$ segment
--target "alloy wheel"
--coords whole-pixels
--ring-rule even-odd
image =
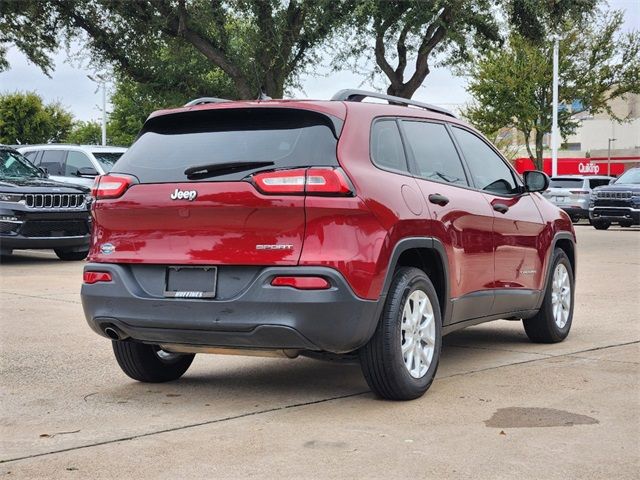
[[[421,290],[415,290],[408,296],[403,309],[401,327],[401,349],[405,366],[410,375],[415,378],[422,378],[427,372],[434,356],[435,344],[435,320],[432,305],[426,293]]]
[[[567,269],[564,264],[560,263],[555,267],[552,286],[552,295],[551,299],[553,316],[556,324],[560,329],[564,328],[568,320],[571,306],[571,287],[569,275]]]

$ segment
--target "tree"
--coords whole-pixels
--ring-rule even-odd
[[[597,6],[602,0],[508,0],[506,6],[510,24],[513,30],[526,39],[532,42],[542,42],[551,35],[559,31],[567,24],[582,25],[584,21],[590,19]]]
[[[552,57],[553,41],[549,39],[533,42],[514,32],[505,48],[479,56],[472,69],[468,90],[474,99],[464,115],[481,130],[490,135],[505,127],[514,127],[523,134],[529,155],[538,169],[542,167],[543,149],[543,136],[552,129]],[[561,135],[565,137],[574,132],[578,124],[573,115],[582,111],[588,111],[594,114],[605,110],[613,116],[609,106],[609,101],[629,93],[640,93],[640,36],[638,32],[622,34],[623,15],[620,11],[602,15],[588,28],[570,28],[562,32],[560,43],[559,72],[559,98],[560,106],[558,120]],[[531,150],[528,139],[534,139],[535,151]]]
[[[12,13],[3,12],[2,17],[14,15],[22,25],[30,21],[37,31],[55,27],[68,39],[83,38],[91,57],[100,63],[113,65],[118,73],[140,83],[162,82],[166,70],[172,67],[156,57],[156,51],[181,45],[205,59],[211,70],[220,70],[230,79],[234,87],[234,97],[245,99],[256,98],[261,87],[272,97],[282,97],[286,86],[295,83],[297,76],[314,58],[314,48],[323,43],[340,23],[344,21],[349,2],[328,0],[231,0],[227,1],[191,0],[139,0],[134,2],[105,0],[45,0],[24,0],[12,6]],[[37,52],[29,57],[35,61],[45,57],[51,46],[28,43]],[[45,3],[50,11],[46,19],[40,18],[37,3]],[[192,80],[185,77],[184,82],[188,84]]]
[[[342,33],[349,38],[334,62],[334,68],[340,69],[347,58],[355,59],[360,65],[364,59],[368,69],[374,62],[375,68],[366,72],[371,79],[382,75],[388,83],[387,94],[411,98],[429,74],[433,66],[458,66],[463,68],[476,52],[485,52],[499,47],[503,41],[504,23],[518,31],[526,38],[536,41],[545,35],[549,28],[556,28],[561,23],[570,19],[575,22],[579,22],[592,11],[599,0],[558,0],[551,2],[547,0],[438,0],[434,1],[414,0],[357,0],[351,20]]]
[[[170,44],[157,51],[156,56],[165,66],[162,77],[152,82],[137,82],[124,75],[116,75],[115,90],[111,98],[113,110],[109,117],[108,134],[111,143],[121,145],[130,145],[150,113],[159,109],[183,106],[187,101],[200,97],[213,97],[232,98],[235,94],[234,86],[227,75],[219,69],[212,69],[210,63],[196,51],[184,45]]]
[[[55,103],[44,105],[40,96],[32,92],[26,93],[15,93],[0,95],[0,143],[13,144],[28,144],[53,142],[62,141],[71,129],[73,116],[59,104]]]
[[[23,2],[12,0],[0,0],[0,72],[8,68],[8,63],[6,59],[7,45],[16,45],[32,62],[40,67],[48,76],[53,65],[49,54],[58,47],[57,28],[57,21],[55,15],[52,15],[52,5],[42,2],[30,0]]]
[[[342,32],[349,38],[333,66],[339,69],[346,58],[354,58],[361,63],[363,58],[368,65],[373,61],[377,67],[369,74],[373,77],[382,73],[388,81],[387,94],[410,98],[422,84],[429,73],[435,58],[439,57],[443,64],[452,65],[468,60],[470,49],[496,45],[500,40],[499,27],[491,8],[494,3],[490,0],[453,1],[391,0],[387,1],[371,0],[359,0],[354,10],[352,22]],[[409,66],[411,57],[415,63]]]
[[[64,140],[64,143],[91,145],[100,145],[102,140],[101,125],[98,121],[76,121],[73,125],[72,129]]]

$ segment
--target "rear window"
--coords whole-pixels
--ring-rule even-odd
[[[260,108],[256,109],[226,109],[179,113],[153,118],[146,123],[137,140],[114,165],[112,172],[133,174],[143,183],[189,182],[184,169],[197,166],[223,164],[234,162],[273,162],[269,166],[212,176],[202,181],[222,181],[239,180],[258,170],[284,169],[311,166],[337,166],[336,149],[337,143],[333,118],[318,113],[304,110]]]
[[[580,188],[583,186],[584,180],[580,178],[556,178],[550,180],[550,188]]]

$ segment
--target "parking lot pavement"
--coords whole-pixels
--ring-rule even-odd
[[[199,355],[184,378],[171,384],[142,384],[131,381],[117,367],[108,341],[92,333],[84,321],[79,296],[82,262],[60,262],[50,253],[25,252],[3,260],[0,270],[0,403],[0,474],[8,478],[199,478],[425,478],[637,478],[640,459],[640,230],[613,228],[605,232],[578,225],[578,281],[573,331],[564,343],[553,345],[529,344],[519,322],[499,321],[467,329],[445,337],[438,378],[425,396],[417,401],[398,403],[378,400],[369,392],[357,366],[302,359],[287,360]]]

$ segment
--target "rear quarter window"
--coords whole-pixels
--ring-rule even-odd
[[[332,119],[325,115],[306,110],[275,108],[245,108],[196,111],[173,114],[157,117],[147,121],[137,140],[115,164],[112,172],[133,174],[143,183],[189,182],[184,171],[189,167],[236,162],[273,162],[267,169],[282,169],[312,166],[338,166],[336,154],[337,140]],[[205,179],[203,181],[226,181],[239,180],[251,174],[251,170],[245,170]]]

